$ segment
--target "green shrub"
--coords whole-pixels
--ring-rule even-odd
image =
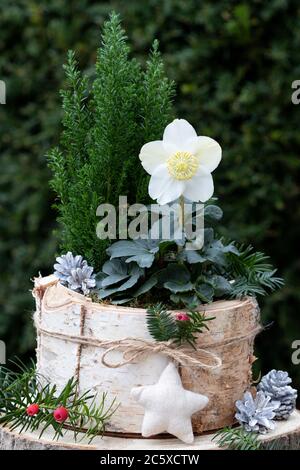
[[[57,205],[61,227],[62,242],[61,247],[63,252],[69,251],[80,254],[96,269],[100,269],[106,257],[107,240],[100,240],[96,234],[97,219],[96,210],[100,203],[108,203],[118,206],[120,195],[128,197],[128,203],[147,201],[148,197],[147,184],[148,179],[139,161],[139,152],[146,139],[157,140],[172,117],[172,108],[173,84],[165,77],[162,60],[158,51],[158,43],[155,41],[144,72],[136,60],[128,57],[130,51],[125,34],[121,27],[117,14],[112,14],[110,20],[105,23],[102,38],[102,44],[97,54],[96,71],[90,93],[88,79],[79,72],[74,52],[69,52],[68,61],[65,67],[68,89],[61,92],[63,100],[63,130],[59,148],[54,148],[49,155],[50,166],[54,174],[51,184],[60,199]]]

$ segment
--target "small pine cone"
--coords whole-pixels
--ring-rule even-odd
[[[54,266],[55,272],[54,273],[59,279],[62,284],[77,292],[81,292],[85,295],[89,293],[91,289],[95,287],[96,283],[95,276],[93,273],[93,268],[87,265],[87,261],[83,259],[81,255],[74,256],[70,251],[68,253],[57,258],[56,259],[57,263]]]
[[[54,274],[59,278],[60,282],[64,285],[68,285],[68,278],[71,274],[71,271],[78,268],[82,268],[88,264],[80,255],[74,256],[70,251],[66,254],[56,258],[56,264],[54,264]]]
[[[93,275],[93,268],[86,265],[81,268],[73,269],[70,275],[67,280],[69,288],[75,291],[83,292],[85,295],[89,294],[90,290],[95,287],[96,284],[95,275]]]
[[[262,391],[273,400],[280,402],[280,406],[275,412],[275,420],[284,420],[288,419],[290,415],[296,407],[297,390],[292,388],[290,384],[292,381],[287,372],[281,371],[277,371],[273,369],[269,373],[262,377],[261,381],[257,388],[258,390]]]
[[[265,395],[262,391],[258,391],[254,399],[250,392],[245,392],[243,399],[236,402],[237,413],[234,415],[238,421],[244,428],[248,432],[255,432],[264,434],[275,427],[273,419],[274,419],[276,409],[280,406],[279,402],[272,401],[270,397]]]

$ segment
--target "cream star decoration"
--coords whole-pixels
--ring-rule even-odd
[[[183,388],[180,376],[174,364],[170,362],[162,373],[157,383],[153,385],[136,387],[131,390],[131,395],[138,403],[144,407],[145,411],[142,427],[142,433],[143,437],[147,437],[165,432],[173,435],[184,442],[189,444],[193,442],[194,438],[191,421],[191,417],[194,413],[203,409],[208,403],[209,399],[203,395],[189,391]]]

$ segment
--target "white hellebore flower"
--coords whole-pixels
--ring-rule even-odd
[[[155,141],[145,144],[142,148],[139,157],[144,168],[151,176],[149,187],[149,194],[152,199],[156,199],[159,204],[163,205],[175,200],[181,196],[185,197],[191,201],[200,202],[204,202],[212,197],[214,190],[213,179],[211,173],[220,163],[222,152],[220,145],[210,137],[201,136],[197,136],[195,129],[184,119],[176,119],[165,128],[162,141]]]

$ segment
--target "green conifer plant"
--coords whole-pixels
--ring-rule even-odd
[[[138,160],[139,151],[144,142],[159,139],[164,128],[173,118],[172,103],[174,92],[174,84],[166,78],[162,61],[158,48],[158,42],[154,41],[145,69],[134,59],[130,57],[130,49],[118,15],[112,12],[109,20],[104,25],[100,47],[98,51],[94,75],[92,81],[80,72],[74,51],[69,51],[65,69],[67,88],[61,92],[63,109],[62,130],[59,146],[49,151],[49,165],[54,173],[50,184],[57,195],[56,205],[60,226],[61,252],[80,253],[96,270],[101,267],[106,256],[107,240],[100,240],[96,234],[97,219],[96,210],[100,203],[118,204],[119,195],[126,195],[129,203],[150,201],[147,190],[148,178]]]

